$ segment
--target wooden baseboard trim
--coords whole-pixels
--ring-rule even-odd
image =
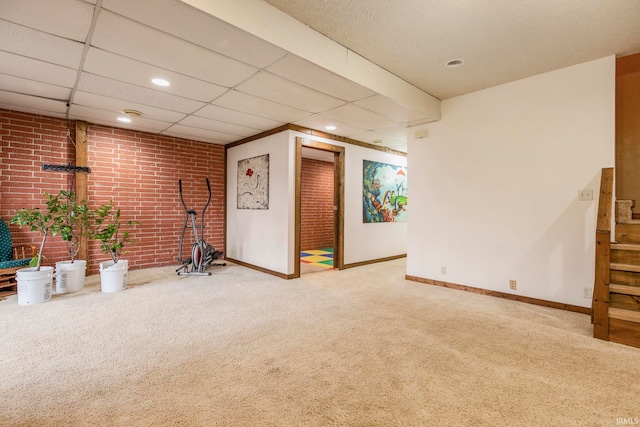
[[[343,269],[352,268],[376,263],[388,261],[402,258],[406,258],[407,254],[401,254],[403,255],[399,255],[382,258],[365,261],[343,265]]]
[[[268,269],[251,264],[247,263],[241,261],[226,257],[225,260],[241,266],[256,270],[261,272],[275,276],[284,279],[292,279],[296,277],[292,274],[288,275]]]
[[[424,278],[409,275],[405,275],[406,280],[454,289],[495,297],[542,306],[559,309],[590,315],[591,313],[591,308],[583,307],[573,305],[545,300],[494,291],[463,285],[447,282]]]

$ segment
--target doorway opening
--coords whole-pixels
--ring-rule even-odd
[[[344,148],[324,143],[297,138],[296,199],[296,253],[299,257],[295,277],[305,274],[343,268],[342,258],[343,242],[342,236],[343,225],[343,186],[341,177],[344,177],[343,164]]]

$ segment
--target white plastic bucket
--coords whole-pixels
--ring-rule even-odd
[[[56,280],[56,293],[61,294],[79,291],[84,289],[86,265],[86,260],[75,260],[74,262],[68,261],[61,261],[56,263],[56,272],[55,276]]]
[[[50,300],[51,296],[53,277],[53,266],[41,266],[38,272],[35,267],[17,270],[18,305],[30,305],[42,303]]]
[[[116,264],[112,261],[107,261],[100,263],[101,288],[102,292],[117,292],[126,289],[127,283],[128,260],[119,260]]]

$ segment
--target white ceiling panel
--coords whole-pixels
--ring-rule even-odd
[[[182,97],[207,102],[213,100],[229,89],[164,69],[92,47],[88,51],[84,66],[84,71],[144,87],[152,88],[159,91],[173,94]],[[172,83],[167,87],[154,86],[151,82],[151,78],[162,78]]]
[[[162,133],[166,135],[171,135],[189,139],[203,140],[218,144],[225,144],[239,140],[238,136],[224,133],[195,128],[177,124],[179,125],[174,125]]]
[[[115,115],[112,111],[108,111],[75,104],[70,107],[69,113],[71,118],[87,120],[87,121],[100,120],[102,124],[123,128],[128,128],[147,131],[150,132],[159,132],[169,127],[171,123],[148,119],[144,118],[144,117],[132,118],[132,122],[128,124],[119,122],[117,120],[118,115]]]
[[[398,123],[378,114],[374,113],[352,104],[348,104],[332,110],[323,112],[321,115],[338,120],[347,122],[362,128],[370,130],[396,126],[398,125]]]
[[[245,80],[259,70],[258,69],[159,31],[104,10],[98,20],[92,40],[92,44],[105,50],[112,52],[150,64],[226,87],[231,87]]]
[[[286,123],[252,115],[246,113],[233,110],[210,104],[192,114],[194,115],[238,125],[257,129],[261,131],[264,131],[276,128],[285,124]]]
[[[6,52],[0,51],[0,73],[24,78],[45,83],[72,88],[75,83],[77,72],[73,69]]]
[[[208,119],[201,117],[190,115],[178,123],[187,126],[211,131],[220,132],[232,135],[236,135],[239,139],[260,133],[258,129],[244,127],[236,125],[215,120]]]
[[[80,105],[110,111],[114,113],[114,117],[122,116],[123,110],[128,109],[136,110],[142,112],[142,117],[145,118],[173,123],[181,120],[187,115],[183,113],[158,108],[147,105],[139,104],[114,98],[111,98],[81,91],[76,91],[74,98],[74,103]]]
[[[292,123],[310,115],[310,113],[250,95],[233,90],[227,93],[216,100],[213,104],[234,110],[286,123]]]
[[[59,86],[38,82],[4,74],[0,74],[0,90],[17,92],[23,94],[56,100],[67,102],[71,93],[71,89]]]
[[[66,113],[66,103],[62,101],[58,101],[49,99],[32,96],[13,92],[0,91],[0,102],[4,104],[14,105],[13,109],[17,109],[20,111],[26,111],[22,109],[29,109],[55,113]]]
[[[294,123],[295,124],[304,127],[341,136],[347,137],[351,135],[366,132],[366,129],[355,126],[327,117],[317,114],[306,118],[305,118]],[[337,129],[328,130],[324,128],[329,125],[333,125]]]
[[[285,51],[250,34],[202,12],[184,3],[173,0],[103,0],[102,6],[107,9],[189,41],[258,68],[263,68],[285,55]]]
[[[55,112],[48,110],[43,110],[34,108],[18,106],[18,105],[11,104],[0,102],[0,109],[4,109],[23,112],[36,115],[42,115],[52,117],[61,118],[65,118],[66,114],[63,112]],[[1,98],[1,91],[0,96]]]
[[[357,105],[369,110],[403,123],[433,121],[430,117],[418,111],[407,108],[388,98],[382,95],[374,95],[374,96],[353,102]]]
[[[82,42],[86,40],[91,25],[94,7],[87,3],[74,0],[1,0],[0,5],[0,18],[31,28],[37,28],[42,31],[68,39]]]
[[[345,104],[345,101],[331,97],[298,84],[264,71],[261,71],[248,80],[236,87],[236,90],[246,93],[281,104],[292,106],[301,110],[315,113],[338,107]]]
[[[373,91],[324,69],[305,60],[295,55],[290,54],[267,68],[268,71],[279,76],[345,101],[353,101],[371,96],[375,94]]]
[[[180,97],[170,94],[126,83],[87,73],[83,73],[78,84],[78,90],[132,102],[182,113],[190,113],[200,108],[205,105],[204,103]]]
[[[77,69],[80,64],[84,45],[78,42],[45,33],[0,19],[0,50],[17,54],[63,66]]]

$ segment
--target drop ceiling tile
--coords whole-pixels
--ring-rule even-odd
[[[6,52],[0,51],[0,73],[24,78],[45,83],[72,88],[75,83],[77,72],[72,69],[26,57]]]
[[[73,103],[79,105],[110,111],[121,116],[124,109],[133,109],[141,112],[143,118],[156,120],[174,123],[179,121],[186,117],[186,114],[173,111],[165,110],[147,105],[139,104],[130,101],[126,101],[121,99],[111,98],[81,91],[77,91],[74,96]]]
[[[189,40],[194,43],[245,63],[262,69],[285,55],[285,51],[263,40],[222,21],[184,3],[173,0],[103,0],[103,7],[185,40]]]
[[[260,71],[249,79],[235,88],[236,90],[278,103],[288,105],[301,110],[315,113],[338,107],[345,104],[345,101],[326,95],[298,84],[264,71]]]
[[[0,10],[0,18],[28,27],[69,39],[82,42],[86,40],[92,20],[94,6],[74,0],[2,0]]]
[[[0,50],[17,54],[51,63],[77,69],[80,64],[84,45],[82,43],[63,38],[42,32],[6,21],[0,19]]]
[[[209,104],[194,113],[194,115],[247,127],[257,129],[263,131],[274,129],[285,124],[284,122],[269,119],[229,109],[214,105]]]
[[[65,118],[66,116],[65,112],[54,112],[49,110],[45,110],[34,108],[19,106],[11,104],[7,104],[0,101],[0,109],[4,109],[23,112],[32,114],[37,115],[42,115],[50,117]]]
[[[350,135],[349,138],[355,139],[364,142],[374,144],[372,145],[387,147],[397,149],[395,150],[406,152],[406,140],[398,139],[392,136],[379,133],[375,131],[368,131],[360,134]],[[380,143],[374,143],[374,141],[383,141]]]
[[[215,120],[212,120],[201,117],[191,115],[181,120],[179,124],[191,127],[207,130],[226,133],[232,135],[236,135],[240,139],[243,137],[247,137],[255,135],[262,132],[260,130],[236,125]]]
[[[0,90],[10,91],[23,94],[67,102],[71,94],[71,89],[63,87],[21,78],[4,74],[0,74]]]
[[[234,110],[243,112],[259,116],[286,123],[292,123],[312,114],[293,108],[280,104],[275,103],[264,99],[233,90],[228,92],[216,100],[213,104]]]
[[[356,83],[352,82],[329,71],[292,54],[290,54],[267,68],[268,71],[279,76],[292,81],[342,100],[349,101],[354,101],[375,95],[375,92]]]
[[[87,73],[82,73],[77,90],[131,102],[182,113],[190,113],[204,106],[204,103],[180,97],[159,91],[138,86]]]
[[[134,58],[140,61],[226,87],[231,87],[245,80],[259,70],[258,69],[159,31],[104,10],[99,17],[92,40],[92,45],[128,58]]]
[[[242,139],[237,137],[236,135],[232,135],[220,132],[216,132],[182,125],[174,125],[162,133],[162,134],[175,136],[180,138],[193,139],[200,141],[210,142],[223,145]]]
[[[399,124],[390,119],[364,109],[352,104],[348,104],[332,110],[323,112],[322,115],[344,122],[351,123],[356,126],[371,130],[395,126]]]
[[[389,117],[398,122],[406,123],[420,121],[429,120],[429,116],[401,105],[394,101],[382,95],[376,94],[376,95],[363,99],[354,102],[354,104],[384,116]]]
[[[11,108],[20,111],[26,111],[23,109],[31,109],[54,113],[66,113],[66,102],[54,100],[16,93],[12,92],[0,91],[0,102],[6,105],[11,105],[15,107]]]
[[[315,114],[315,115],[305,118],[294,123],[294,124],[316,130],[346,137],[353,134],[364,133],[366,129],[344,123],[328,117],[323,116],[319,114]],[[333,125],[337,128],[331,131],[324,128],[328,125]]]
[[[128,58],[123,57],[109,52],[92,47],[88,51],[84,66],[84,71],[117,80],[195,100],[205,102],[213,100],[229,89],[213,84]],[[152,84],[151,78],[163,78],[171,83],[169,87],[159,87]]]
[[[110,111],[78,105],[71,105],[69,112],[70,116],[76,119],[82,119],[91,122],[99,120],[101,124],[105,124],[121,128],[125,128],[141,130],[151,132],[158,132],[164,130],[172,124],[170,123],[148,119],[141,117],[132,119],[132,122],[128,124],[117,121],[117,119],[120,115]]]

